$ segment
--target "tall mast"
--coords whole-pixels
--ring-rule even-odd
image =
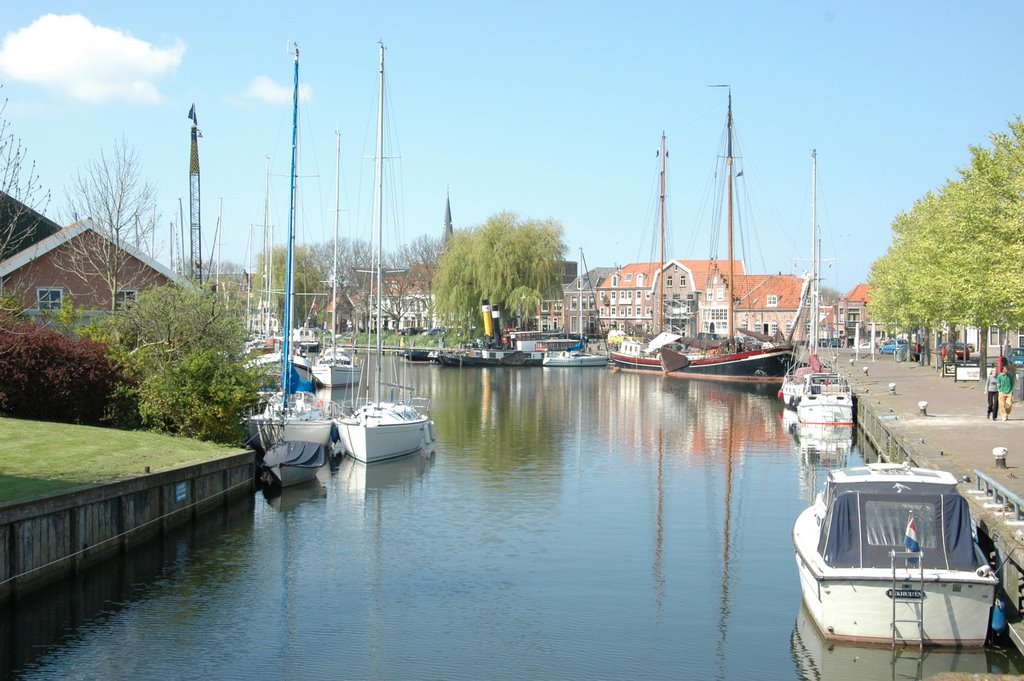
[[[658,296],[658,314],[656,331],[661,332],[664,327],[664,275],[665,253],[665,214],[667,157],[666,144],[666,137],[663,130],[660,149],[662,165],[660,175],[660,201],[659,216],[660,238],[660,266],[657,274],[659,283]]]
[[[733,338],[734,312],[734,295],[733,290],[734,280],[733,231],[733,123],[731,101],[731,89],[728,96],[727,133],[727,156],[726,160],[727,190],[727,213],[728,253],[727,312],[727,338]]]
[[[336,131],[336,194],[335,209],[333,254],[331,275],[332,301],[331,327],[332,347],[335,351],[335,361],[337,360],[336,351],[337,315],[338,249],[338,238],[340,214],[340,154],[341,138],[340,131]]]
[[[282,357],[283,367],[282,373],[283,405],[287,410],[291,384],[291,366],[290,347],[291,325],[291,299],[294,282],[293,261],[293,248],[295,228],[297,138],[299,78],[299,50],[296,45],[294,53],[293,115],[290,178],[289,218],[288,231],[284,305]]]
[[[263,225],[264,231],[264,251],[263,274],[264,287],[263,312],[264,338],[269,340],[273,334],[270,321],[270,314],[272,307],[272,279],[273,239],[272,229],[270,224],[269,211],[270,155],[265,158],[265,188]]]
[[[375,166],[375,186],[374,209],[376,224],[376,233],[377,245],[375,258],[376,308],[376,343],[375,366],[375,390],[374,401],[379,403],[381,390],[381,366],[383,349],[381,329],[382,319],[382,249],[383,220],[382,216],[383,204],[383,133],[384,111],[384,44],[380,42],[379,92]]]
[[[820,268],[816,219],[816,150],[812,149],[811,153],[812,161],[812,192],[811,209],[812,231],[812,279],[811,314],[811,337],[809,341],[810,354],[816,354],[819,331],[820,290],[819,285]]]

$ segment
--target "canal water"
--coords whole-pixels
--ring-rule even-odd
[[[946,671],[1019,673],[1021,657],[1006,649],[904,653],[894,660],[889,650],[826,643],[804,616],[789,531],[796,516],[811,501],[828,469],[864,461],[856,442],[797,441],[773,387],[740,387],[594,369],[459,369],[407,364],[404,378],[430,397],[439,438],[433,452],[368,467],[342,459],[311,484],[268,498],[262,494],[103,567],[0,611],[0,674],[27,679],[684,679],[914,679]]]

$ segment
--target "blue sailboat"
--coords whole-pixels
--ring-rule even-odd
[[[299,51],[297,46],[294,53],[294,78],[289,217],[288,226],[286,272],[280,390],[270,397],[261,413],[252,415],[247,421],[247,443],[264,453],[282,442],[312,442],[328,447],[338,438],[331,415],[331,403],[323,401],[316,396],[311,382],[300,380],[294,361],[291,333],[292,321],[292,300],[294,284],[294,248],[296,201],[296,173],[299,88]]]

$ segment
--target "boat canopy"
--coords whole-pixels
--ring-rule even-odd
[[[292,440],[279,443],[270,448],[265,454],[262,461],[262,467],[269,468],[280,466],[288,466],[306,468],[318,468],[324,465],[328,458],[327,447],[317,442]]]
[[[682,336],[668,332],[661,332],[655,338],[651,340],[646,349],[646,353],[654,353],[662,347],[669,344],[679,341]]]
[[[974,547],[971,518],[966,500],[958,494],[922,494],[887,492],[843,491],[837,495],[829,507],[819,542],[818,551],[827,565],[837,568],[890,568],[890,551],[905,552],[903,541],[912,517],[925,568],[973,571],[980,566]]]

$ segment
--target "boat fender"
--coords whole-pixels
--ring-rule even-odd
[[[1003,600],[996,598],[992,609],[991,626],[992,631],[997,634],[1001,634],[1006,628],[1007,624],[1004,607]]]
[[[778,398],[783,398],[784,394],[782,389],[780,389],[777,394]]]
[[[432,419],[428,421],[428,426],[431,440],[435,442],[437,438],[437,434],[435,422]]]

